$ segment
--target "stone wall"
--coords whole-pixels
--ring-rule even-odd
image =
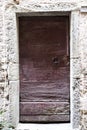
[[[51,12],[59,13],[63,13],[70,12],[71,16],[71,21],[70,40],[70,49],[71,54],[70,58],[71,64],[71,88],[70,86],[71,92],[71,109],[72,113],[71,116],[71,120],[72,130],[87,130],[87,0],[42,0],[14,0],[16,1],[10,0],[0,0],[0,124],[1,130],[5,130],[16,129],[19,122],[19,73],[18,46],[18,27],[17,16],[21,15],[45,15],[46,12],[51,15]],[[41,12],[44,12],[44,14],[41,14]],[[24,130],[24,128],[22,129],[19,130]]]
[[[8,85],[7,79],[8,81],[7,76],[8,78],[7,70],[7,66],[8,66],[7,62],[7,58],[6,47],[7,49],[5,42],[5,32],[4,23],[5,25],[4,20],[4,1],[2,0],[0,0],[0,126],[2,129],[4,125],[5,127],[7,124],[7,120],[9,117],[9,95],[8,88],[9,90]]]

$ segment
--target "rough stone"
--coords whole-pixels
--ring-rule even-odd
[[[81,74],[82,69],[81,68],[81,59],[79,58],[74,58],[70,60],[71,62],[71,69],[72,77],[77,78],[79,78]]]
[[[13,126],[16,126],[15,130],[16,128],[17,130],[17,126],[19,119],[19,62],[18,35],[18,25],[17,16],[24,15],[41,15],[40,13],[42,12],[47,13],[45,12],[50,12],[50,14],[53,12],[61,14],[65,14],[67,12],[71,12],[70,17],[70,60],[71,68],[70,77],[71,83],[70,87],[72,104],[71,106],[72,112],[72,130],[87,130],[87,102],[86,104],[87,98],[87,0],[43,0],[45,1],[39,0],[20,0],[18,4],[12,0],[0,0],[0,114],[0,122],[5,122],[6,124],[4,130],[12,130]],[[24,130],[26,129],[22,127],[20,130]],[[11,124],[10,126],[9,128],[9,124]],[[81,10],[84,9],[83,11]]]
[[[19,97],[17,95],[19,95],[19,80],[16,81],[11,81],[9,82],[9,87],[10,87],[9,94],[11,94],[9,95],[9,100],[10,100],[10,123],[13,124],[13,126],[17,125],[18,122],[19,121]],[[16,118],[16,121],[15,121]],[[15,113],[17,113],[15,114]],[[18,114],[16,115],[16,114]]]
[[[69,56],[72,58],[78,58],[79,56],[79,52],[80,54],[79,49],[80,46],[79,41],[79,21],[80,15],[79,11],[74,11],[71,13],[72,21],[69,22],[71,22],[70,29],[71,34],[70,35],[70,42],[71,44],[70,45],[72,46],[70,52],[71,55]]]
[[[10,63],[9,62],[8,69],[8,80],[11,81],[15,81],[19,79],[19,69],[18,71],[19,65],[18,64]]]

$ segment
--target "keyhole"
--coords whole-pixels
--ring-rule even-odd
[[[59,61],[58,57],[53,57],[55,58],[52,58],[54,64],[59,64],[60,61]]]

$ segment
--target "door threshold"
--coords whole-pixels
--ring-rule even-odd
[[[19,123],[17,129],[15,130],[72,130],[71,125],[71,123],[67,123],[57,124],[58,123],[54,124],[38,124],[32,123],[34,124],[30,123],[25,123],[27,124],[23,123]]]

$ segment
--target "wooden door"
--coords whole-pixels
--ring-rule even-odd
[[[37,16],[38,17],[33,16],[35,17],[20,17],[19,20],[19,59],[20,67],[19,65],[20,71],[20,121],[23,122],[69,122],[70,120],[70,75],[69,54],[69,17],[67,16],[41,16],[43,17]]]

